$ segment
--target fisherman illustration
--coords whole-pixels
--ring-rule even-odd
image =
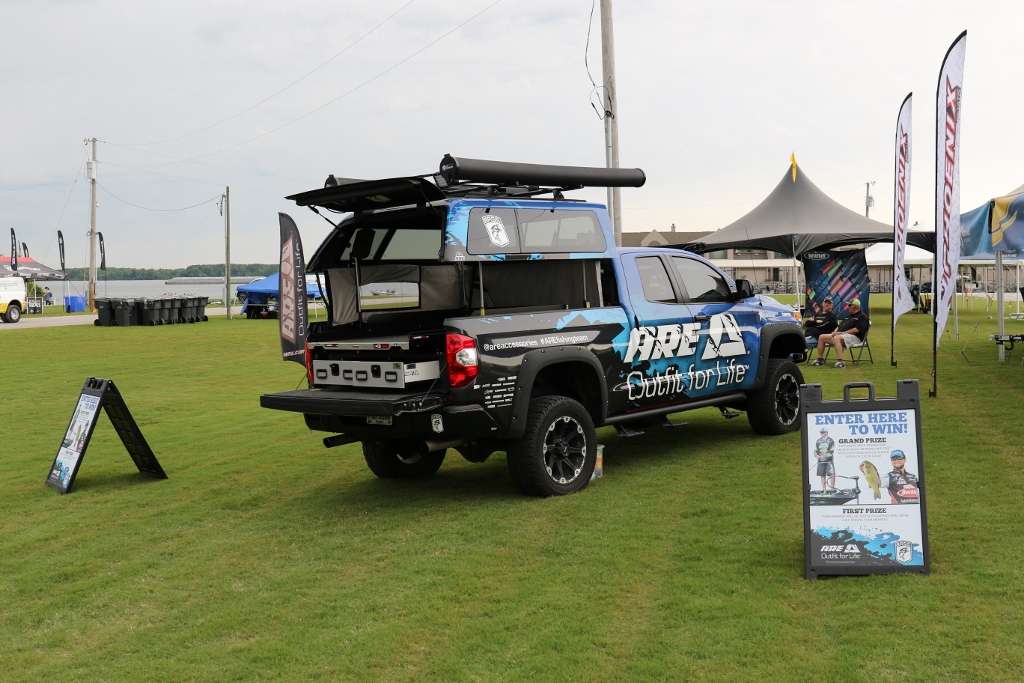
[[[909,503],[919,503],[918,477],[905,469],[906,457],[902,450],[897,449],[892,451],[890,457],[892,469],[888,474],[887,489],[894,504]]]
[[[511,245],[511,240],[501,219],[501,217],[493,214],[484,214],[481,218],[489,239],[494,246],[501,248]]]
[[[817,474],[821,479],[822,492],[835,489],[835,477],[834,460],[835,442],[828,434],[827,430],[823,428],[820,431],[820,436],[816,442],[815,447],[815,453],[817,461]]]
[[[872,491],[875,500],[881,499],[881,482],[880,475],[874,464],[867,460],[864,460],[859,467],[860,471],[864,474],[866,482]]]

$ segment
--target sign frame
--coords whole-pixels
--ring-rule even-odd
[[[168,478],[133,417],[113,380],[90,377],[85,380],[60,446],[52,462],[45,484],[63,495],[70,492],[86,454],[101,411],[105,412],[124,446],[140,473],[158,479]],[[76,459],[67,478],[60,475],[62,469],[61,452],[72,435],[72,431],[79,417],[79,408],[86,397],[94,397],[96,404],[85,430],[84,436],[75,437],[79,442]]]
[[[921,421],[921,407],[918,380],[898,380],[896,397],[877,397],[872,382],[848,382],[843,389],[843,400],[826,400],[822,398],[822,386],[818,384],[801,385],[801,446],[804,534],[804,574],[806,579],[813,580],[821,576],[849,576],[900,573],[918,573],[927,575],[931,571],[927,516],[927,491]],[[810,460],[811,438],[807,425],[809,414],[873,411],[891,411],[908,410],[914,413],[915,428],[910,436],[915,439],[920,515],[922,565],[868,566],[864,565],[834,566],[815,564],[812,557],[811,494]],[[850,398],[853,389],[867,389],[868,398]]]

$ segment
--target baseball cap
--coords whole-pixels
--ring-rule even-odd
[[[859,298],[854,298],[850,303],[851,306],[855,306],[860,307],[861,305]]]
[[[893,460],[905,460],[906,456],[902,450],[896,449],[891,452],[890,459]]]

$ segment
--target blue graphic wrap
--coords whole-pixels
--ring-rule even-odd
[[[902,566],[924,566],[924,558],[920,544],[913,542],[912,556],[909,561],[899,562],[895,556],[895,544],[902,539],[898,534],[891,532],[880,532],[870,537],[864,534],[846,529],[823,527],[813,531],[827,542],[845,543],[852,541],[862,545],[872,558],[878,560],[887,560]]]

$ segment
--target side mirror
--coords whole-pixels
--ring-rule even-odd
[[[737,301],[755,296],[754,290],[752,284],[747,279],[736,279],[736,286],[737,290],[736,295]]]

